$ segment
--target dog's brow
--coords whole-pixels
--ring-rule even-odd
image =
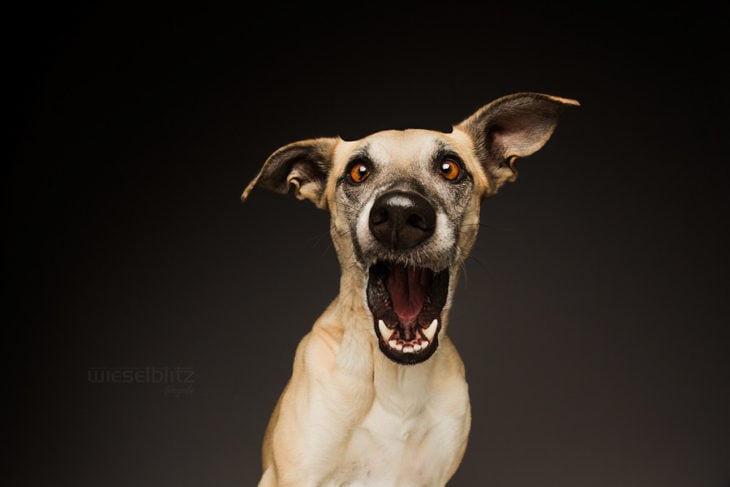
[[[461,161],[461,157],[455,149],[449,145],[444,142],[439,142],[437,147],[432,156],[432,163],[446,158],[453,158]]]
[[[366,161],[373,162],[369,152],[369,144],[366,144],[354,151],[348,160],[348,165],[355,161]]]

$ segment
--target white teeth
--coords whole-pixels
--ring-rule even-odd
[[[419,339],[415,342],[411,342],[406,345],[402,342],[395,339],[392,339],[387,342],[390,348],[397,351],[401,351],[404,353],[414,353],[419,352],[426,349],[429,344],[429,340]]]
[[[438,320],[434,319],[432,322],[423,332],[429,342],[432,341],[438,327]]]
[[[416,353],[426,349],[434,339],[438,328],[438,319],[434,319],[426,329],[421,329],[420,332],[423,338],[416,336],[416,338],[405,343],[403,340],[398,340],[395,336],[397,330],[390,330],[383,320],[378,320],[378,330],[383,340],[391,349],[405,353]]]
[[[384,341],[388,342],[394,331],[389,330],[383,320],[379,320],[378,325],[380,333]]]

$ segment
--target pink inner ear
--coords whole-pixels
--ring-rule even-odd
[[[488,132],[495,151],[505,158],[516,156],[525,157],[539,150],[549,138],[555,126],[554,121],[538,113],[519,113],[502,119]]]

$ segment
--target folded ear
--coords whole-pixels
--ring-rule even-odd
[[[467,133],[473,139],[478,157],[494,186],[493,191],[508,181],[513,182],[518,175],[513,163],[517,158],[527,156],[537,151],[548,141],[556,126],[560,115],[566,107],[579,105],[578,101],[537,93],[517,93],[497,99],[483,107],[455,127]]]
[[[265,162],[257,176],[251,181],[242,194],[241,199],[245,201],[254,187],[259,186],[280,193],[285,194],[292,190],[298,199],[308,199],[320,208],[325,208],[325,203],[323,195],[328,174],[332,164],[332,157],[339,138],[317,138],[291,143],[276,150]]]

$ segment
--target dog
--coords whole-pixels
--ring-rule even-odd
[[[291,376],[277,403],[264,436],[260,487],[369,486],[444,486],[458,469],[466,448],[472,419],[464,363],[446,333],[458,274],[477,238],[481,202],[517,177],[515,159],[533,154],[549,140],[564,109],[579,105],[578,101],[539,93],[522,92],[501,97],[484,106],[447,132],[418,129],[380,131],[359,140],[347,141],[337,137],[313,138],[285,145],[271,155],[240,197],[245,201],[256,186],[308,200],[330,213],[330,233],[341,268],[340,292],[298,344]]]

